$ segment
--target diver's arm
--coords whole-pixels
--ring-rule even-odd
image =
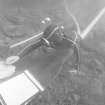
[[[7,59],[6,57],[5,64],[6,64],[10,65],[15,63],[16,62],[17,62],[21,59],[28,55],[29,54],[42,45],[41,43],[43,42],[39,41],[38,42],[25,47],[24,49],[20,51],[17,55],[8,57]]]
[[[74,69],[79,70],[80,60],[79,49],[77,45],[76,44],[73,46],[74,52],[75,62],[73,66],[74,66]]]
[[[63,46],[66,46],[66,48],[71,49],[72,48],[74,52],[73,55],[74,56],[73,69],[78,70],[79,70],[80,60],[79,49],[77,44],[73,41],[67,38],[63,38],[65,39],[61,42],[65,45]]]
[[[18,55],[21,59],[31,53],[42,45],[42,43],[43,42],[39,41],[38,42],[25,47],[24,49],[17,54],[17,57]]]

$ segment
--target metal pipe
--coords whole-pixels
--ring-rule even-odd
[[[80,35],[82,39],[86,38],[87,35],[93,28],[99,20],[104,14],[105,12],[105,8],[103,8],[99,13],[92,21],[87,27]]]

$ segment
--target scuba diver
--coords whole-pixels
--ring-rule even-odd
[[[73,54],[75,58],[75,61],[73,65],[73,69],[75,70],[79,70],[79,63],[80,59],[79,54],[79,50],[78,46],[76,42],[71,40],[70,39],[69,37],[65,35],[64,30],[63,28],[55,24],[50,24],[45,30],[43,33],[42,37],[36,42],[35,43],[25,47],[23,50],[18,53],[16,57],[18,57],[15,59],[18,59],[14,62],[17,62],[18,60],[23,58],[35,50],[43,46],[48,47],[46,48],[50,48],[56,50],[62,50],[69,49],[73,49],[74,54]]]

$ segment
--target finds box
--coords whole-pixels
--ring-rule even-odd
[[[22,103],[27,103],[30,99],[31,101],[31,98],[37,94],[42,91],[44,91],[44,89],[40,83],[30,74],[28,70],[25,70],[24,72],[4,82],[0,84],[0,95],[1,105],[25,105]]]

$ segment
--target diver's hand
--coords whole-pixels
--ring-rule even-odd
[[[5,64],[5,61],[0,61],[0,79],[4,79],[13,75],[15,72],[16,67],[13,65],[11,65]]]
[[[19,60],[21,58],[18,56],[12,56],[8,57],[5,61],[5,65],[6,64],[10,65],[13,64]]]

